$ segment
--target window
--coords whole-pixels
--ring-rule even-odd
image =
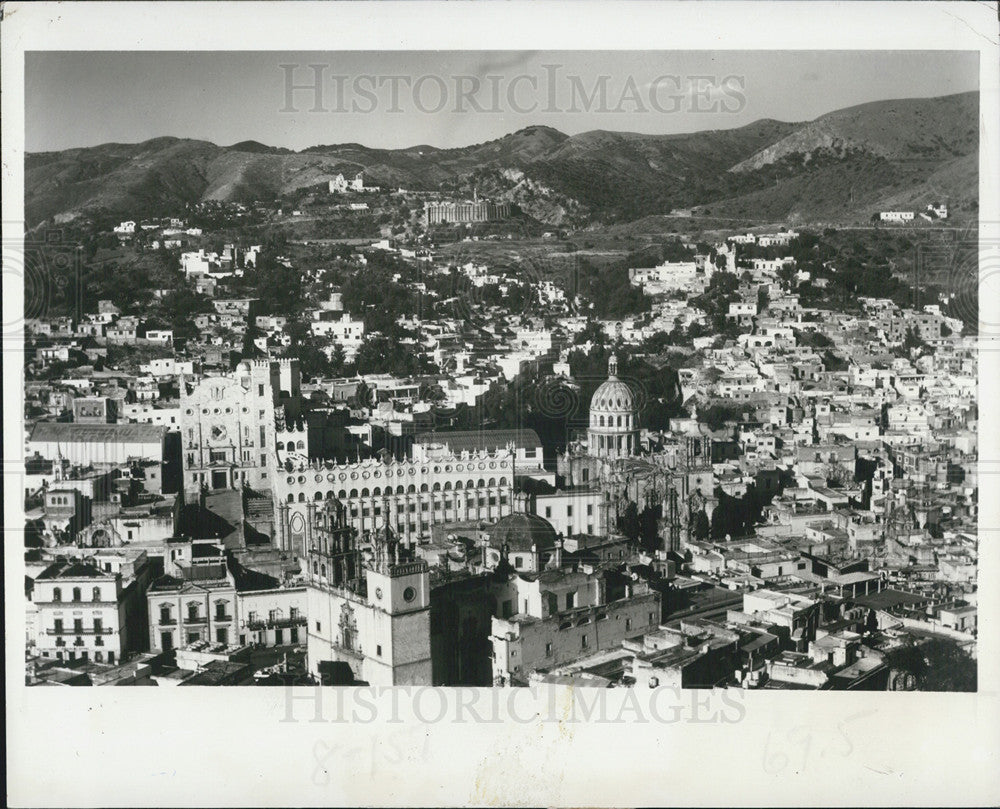
[[[319,632],[321,631],[321,623],[318,621],[316,621],[316,631]]]
[[[589,637],[585,634],[581,636],[581,648],[587,648],[589,645]]]
[[[565,594],[565,609],[569,610],[575,608],[575,600],[576,592],[570,592]]]
[[[572,505],[568,505],[567,508],[567,517],[572,517],[573,515],[573,509]]]
[[[198,604],[194,603],[188,604],[188,621],[197,621],[199,617],[199,609]]]
[[[382,654],[382,649],[381,645],[377,645],[376,648],[376,655],[380,657]]]
[[[547,518],[551,518],[552,514],[551,513],[551,507],[547,506],[545,508],[545,517]]]
[[[631,620],[630,618],[626,618],[625,623],[625,627],[626,631],[630,630],[631,628]]]
[[[264,385],[259,383],[258,388],[258,396],[264,396],[265,394],[264,389]]]
[[[53,602],[62,602],[62,597],[61,588],[57,587],[53,589]]]
[[[78,634],[83,631],[83,622],[81,618],[73,619],[74,627],[74,633]]]
[[[516,556],[514,562],[515,569],[519,569],[523,567],[523,558],[520,556]]]
[[[78,602],[82,600],[81,588],[75,587],[72,591],[73,601]]]
[[[160,610],[160,624],[166,624],[171,622],[171,611],[169,606],[163,606]]]
[[[60,617],[54,620],[54,630],[56,634],[61,634],[63,631],[63,621]]]
[[[545,645],[545,652],[546,656],[551,656],[552,654],[552,643],[548,641]]]
[[[93,622],[94,632],[99,635],[103,632],[103,622],[101,618],[94,618]]]
[[[228,629],[224,627],[216,628],[216,639],[218,643],[228,644]]]
[[[295,607],[290,607],[290,620],[297,620],[300,616],[300,612],[299,608]]]
[[[216,618],[222,620],[227,618],[226,608],[227,610],[227,602],[222,601],[216,603]]]

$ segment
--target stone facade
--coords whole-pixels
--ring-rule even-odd
[[[430,538],[432,525],[470,520],[495,521],[511,512],[514,465],[514,453],[499,451],[454,454],[423,463],[408,460],[384,462],[374,459],[348,464],[288,460],[275,477],[273,486],[278,516],[276,533],[279,548],[300,554],[306,546],[314,512],[326,502],[335,498],[345,506],[348,524],[361,533],[373,531],[382,524],[387,508],[391,527],[407,546]]]
[[[270,488],[273,477],[276,421],[276,409],[296,411],[301,394],[297,360],[242,361],[232,374],[202,378],[189,390],[183,375],[180,382],[182,453],[185,491],[194,493],[205,487],[211,490],[234,488],[244,485],[254,488]]]

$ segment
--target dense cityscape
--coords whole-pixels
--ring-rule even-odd
[[[28,320],[26,339],[26,579],[29,684],[346,684],[523,685],[540,682],[586,685],[846,689],[976,689],[976,347],[953,294],[909,286],[875,263],[904,219],[892,213],[848,254],[837,231],[743,231],[651,241],[612,260],[558,232],[529,233],[506,206],[366,188],[338,177],[288,207],[205,203],[160,219],[72,221],[58,231],[82,278],[74,313]],[[294,238],[298,219],[353,223],[345,210],[377,219],[378,237]],[[920,213],[930,223],[947,219],[947,206],[937,202]]]
[[[28,684],[71,685],[570,685],[750,689],[975,690],[977,615],[977,277],[962,235],[975,206],[941,198],[906,207],[862,211],[850,223],[754,222],[693,207],[631,221],[582,209],[515,171],[502,175],[519,190],[505,194],[496,173],[483,170],[434,190],[409,190],[348,170],[277,193],[173,204],[145,199],[127,214],[98,208],[43,217],[29,237],[25,339],[25,535]],[[521,144],[555,136],[535,128],[509,136]],[[558,223],[538,213],[556,197]],[[231,147],[244,156],[260,144]]]

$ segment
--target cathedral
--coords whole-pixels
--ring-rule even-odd
[[[710,440],[707,436],[683,436],[666,440],[655,448],[641,441],[639,400],[630,382],[619,377],[617,356],[611,355],[608,364],[608,379],[597,388],[591,400],[586,435],[570,442],[565,452],[557,456],[557,471],[567,487],[597,487],[605,494],[604,531],[613,531],[631,501],[639,512],[652,509],[662,519],[663,550],[680,551],[684,540],[690,540],[701,514],[709,519],[716,503]]]

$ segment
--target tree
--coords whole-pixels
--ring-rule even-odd
[[[866,620],[865,631],[869,634],[875,633],[878,629],[878,622],[877,615],[874,609],[869,609]]]
[[[704,510],[696,512],[692,519],[692,531],[695,541],[701,541],[708,539],[710,534],[710,526],[709,519]]]
[[[356,407],[369,407],[373,404],[374,398],[373,391],[363,379],[359,383],[351,400],[352,405]]]
[[[432,382],[421,382],[419,390],[419,399],[422,401],[436,403],[446,400],[446,395],[440,384]]]
[[[954,641],[941,638],[933,638],[919,645],[905,645],[892,650],[887,655],[886,662],[890,667],[912,674],[916,680],[918,691],[944,691],[975,692],[978,685],[977,662]]]
[[[626,505],[624,512],[619,518],[618,523],[618,530],[630,540],[634,542],[639,539],[641,528],[637,506],[631,499]]]

